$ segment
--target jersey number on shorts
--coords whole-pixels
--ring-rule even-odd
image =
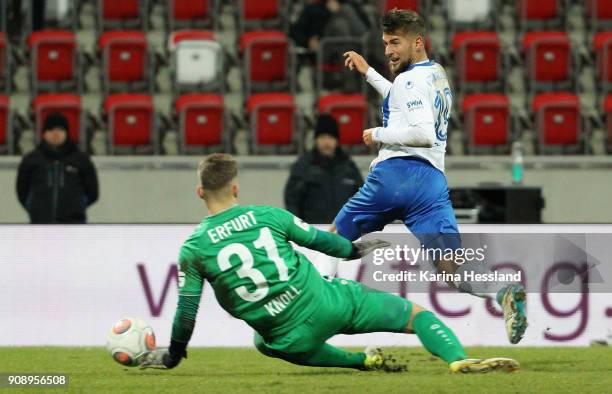
[[[450,88],[446,87],[443,92],[437,90],[434,105],[437,111],[437,114],[435,122],[435,130],[437,139],[444,142],[447,138],[447,126],[449,121],[450,115],[450,111],[452,103],[452,96]]]
[[[255,284],[256,290],[250,293],[246,286],[241,286],[235,289],[236,293],[245,301],[254,302],[261,300],[268,294],[269,288],[265,277],[262,272],[253,267],[254,261],[254,257],[247,247],[240,243],[233,243],[222,248],[217,257],[217,261],[221,270],[225,271],[231,268],[230,258],[235,255],[241,260],[241,265],[236,274],[241,278],[248,278]],[[263,227],[260,232],[258,239],[253,242],[253,246],[258,249],[264,249],[269,259],[274,262],[278,271],[280,280],[285,281],[289,279],[287,267],[285,261],[281,258],[269,228]]]

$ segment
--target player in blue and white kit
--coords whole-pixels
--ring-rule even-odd
[[[444,172],[444,159],[446,148],[447,130],[453,98],[443,66],[429,60],[424,48],[425,24],[420,15],[413,11],[393,9],[383,17],[383,42],[394,81],[390,82],[369,66],[362,56],[353,51],[345,53],[345,65],[360,72],[384,99],[382,107],[383,125],[363,131],[363,139],[366,145],[379,144],[378,156],[372,163],[365,184],[344,206],[335,219],[336,232],[350,240],[355,240],[364,234],[381,230],[387,223],[400,219],[426,248],[451,248],[455,250],[462,246]],[[503,309],[508,337],[511,343],[518,343],[523,337],[527,324],[524,307],[525,289],[517,284],[489,288],[486,292],[477,292],[470,283],[454,282],[454,286],[463,291],[482,297],[489,297],[492,290]],[[451,260],[443,260],[436,263],[439,272],[454,273],[467,267],[460,267]]]

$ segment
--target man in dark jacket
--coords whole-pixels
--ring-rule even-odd
[[[339,135],[338,126],[334,118],[326,114],[321,114],[317,120],[315,130],[315,147],[309,152],[300,157],[292,167],[290,176],[285,187],[284,198],[286,208],[295,215],[310,223],[317,224],[328,224],[332,223],[337,213],[343,205],[359,188],[364,182],[355,164],[339,145]]]
[[[19,166],[16,185],[18,198],[20,202],[28,212],[32,224],[69,223],[86,223],[85,209],[98,199],[98,182],[95,167],[88,156],[80,152],[69,136],[69,125],[67,119],[60,113],[55,112],[48,115],[44,123],[41,141],[35,150],[24,156]]]

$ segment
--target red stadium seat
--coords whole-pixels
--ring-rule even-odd
[[[519,27],[521,31],[532,30],[560,30],[564,29],[563,20],[562,15],[565,13],[560,11],[566,0],[516,0],[516,8],[519,21]]]
[[[223,134],[224,128],[224,105],[222,96],[213,94],[187,94],[179,97],[175,104],[175,110],[178,117],[178,129],[181,137],[180,142],[181,151],[184,152],[190,147],[199,147],[218,146],[223,144],[224,140]]]
[[[425,46],[425,52],[431,56],[434,52],[432,49],[431,44],[431,40],[429,34],[426,34],[424,46]]]
[[[612,94],[607,95],[604,101],[604,108],[606,123],[607,135],[608,151],[612,151]]]
[[[246,95],[249,96],[254,84],[264,84],[268,90],[271,89],[270,85],[275,82],[289,82],[290,78],[288,69],[289,67],[289,44],[286,35],[280,31],[252,31],[243,34],[240,39],[240,48],[243,54]]]
[[[462,108],[465,118],[464,127],[468,136],[468,146],[472,152],[480,147],[491,147],[503,145],[507,145],[510,139],[510,128],[509,101],[506,95],[499,94],[471,94],[463,97]]]
[[[240,48],[245,54],[245,63],[247,66],[249,79],[254,82],[270,82],[278,80],[283,80],[287,78],[287,63],[288,43],[286,35],[280,31],[252,31],[243,34],[240,40]]]
[[[244,32],[247,29],[254,29],[271,28],[274,26],[278,28],[282,27],[283,21],[282,11],[283,1],[285,0],[239,0],[238,2],[240,33]]]
[[[604,102],[604,110],[606,114],[611,114],[612,116],[612,94],[610,94],[606,96]]]
[[[594,36],[593,43],[593,50],[596,55],[597,75],[600,81],[607,85],[612,83],[612,31],[607,31],[598,33]]]
[[[153,101],[151,96],[138,94],[114,94],[107,97],[104,104],[104,109],[108,119],[109,139],[109,153],[113,153],[118,148],[133,147],[145,145],[153,145],[154,150],[157,151],[157,134],[155,128]]]
[[[70,31],[58,30],[43,30],[31,33],[28,39],[28,45],[31,52],[31,71],[30,76],[34,95],[36,95],[42,85],[52,85],[52,90],[58,91],[57,83],[71,81],[78,81],[78,56],[76,38],[75,34]]]
[[[559,10],[558,9],[558,0],[518,0],[516,3],[518,16],[522,19],[531,20],[541,20],[554,19],[558,17]]]
[[[296,138],[296,129],[294,113],[295,109],[294,96],[284,93],[260,93],[249,97],[246,104],[246,108],[247,112],[250,117],[251,139],[251,146],[254,153],[258,153],[266,146],[293,146]]]
[[[414,11],[419,12],[419,0],[382,0],[381,2],[383,14],[395,8],[402,9],[409,9]]]
[[[41,135],[44,121],[49,114],[55,112],[60,112],[67,118],[69,125],[69,134],[71,139],[77,144],[85,141],[81,136],[81,130],[83,125],[81,99],[80,95],[66,94],[43,94],[35,97],[32,103],[32,107],[34,115],[36,136],[38,140]]]
[[[183,29],[171,33],[169,39],[171,46],[175,45],[182,41],[189,40],[206,40],[215,41],[215,32],[206,30],[201,30]]]
[[[209,11],[212,7],[210,5],[210,0],[199,1],[187,0],[169,0],[170,6],[168,7],[170,12],[171,18],[175,21],[190,21],[198,19],[207,19],[209,16]]]
[[[185,20],[204,19],[209,16],[209,9],[211,8],[208,0],[203,1],[183,0],[169,0],[171,5],[170,9],[175,20]]]
[[[148,85],[148,72],[149,62],[147,48],[147,40],[144,32],[138,31],[110,31],[102,34],[99,39],[99,48],[102,54],[103,77],[107,93],[111,85],[119,83],[122,84],[134,82],[142,82]]]
[[[500,61],[500,42],[496,32],[461,32],[455,34],[453,38],[453,48],[456,57],[457,73],[461,84],[476,82],[493,82],[497,81],[502,65]]]
[[[608,28],[612,27],[612,0],[587,0],[587,14],[591,20],[591,27],[595,29],[599,28],[601,26],[605,26]]]
[[[545,153],[550,147],[576,146],[579,142],[580,121],[579,104],[579,99],[575,94],[571,93],[559,92],[561,93],[543,93],[535,96],[532,105],[532,109],[535,116],[535,127],[538,134],[541,153]]]
[[[567,81],[570,76],[571,59],[570,42],[567,33],[563,32],[549,31],[544,32],[530,32],[525,34],[523,40],[523,49],[525,53],[527,75],[532,84],[560,82]]]
[[[168,12],[170,31],[174,31],[176,28],[195,27],[212,27],[212,18],[215,14],[214,5],[215,7],[214,0],[192,1],[194,0],[167,0],[168,4]]]
[[[98,22],[102,30],[107,27],[118,28],[124,28],[128,25],[138,24],[144,28],[146,25],[145,21],[146,17],[147,0],[98,0],[98,5],[99,9],[97,13],[99,19]]]
[[[362,135],[367,123],[367,102],[365,96],[358,94],[330,94],[320,98],[318,104],[318,109],[319,113],[329,113],[335,118],[339,126],[340,140],[341,145],[362,145]]]
[[[215,40],[214,32],[203,30],[179,30],[172,33],[169,38],[169,47],[171,55],[172,65],[171,70],[174,82],[173,86],[176,94],[183,91],[192,92],[215,91],[223,93],[224,89],[225,71],[223,66],[224,54],[220,43]]]
[[[169,39],[169,44],[171,47],[176,45],[182,41],[205,40],[213,41],[217,39],[214,32],[209,30],[187,29],[182,29],[180,30],[174,31],[170,34]]]
[[[10,125],[11,124],[10,120],[9,97],[2,95],[0,97],[0,147],[6,147],[2,150],[5,150],[12,154],[12,131]]]
[[[116,20],[137,18],[139,15],[139,0],[123,0],[119,1],[113,0],[101,0],[102,10],[102,16],[106,19],[114,19]]]
[[[4,32],[0,32],[0,85],[7,94],[10,90],[12,77],[10,73],[9,66],[9,58],[10,50],[8,41],[6,39],[6,35]]]
[[[281,0],[242,0],[241,9],[244,20],[262,20],[274,18],[278,17],[280,13]]]

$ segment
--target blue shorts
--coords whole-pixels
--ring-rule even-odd
[[[378,163],[369,174],[364,184],[359,190],[343,207],[334,220],[338,234],[352,241],[368,233],[382,230],[385,225],[400,219],[426,248],[450,248],[454,250],[462,246],[445,176],[442,172],[423,159],[412,157],[394,157]]]

